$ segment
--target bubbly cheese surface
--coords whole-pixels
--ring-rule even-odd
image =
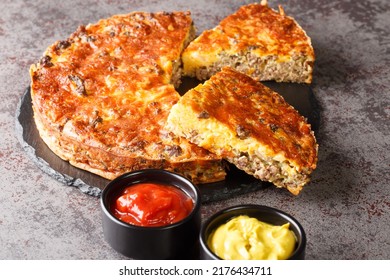
[[[194,35],[194,29],[190,12],[160,12],[156,13],[134,12],[129,14],[116,15],[85,26],[81,26],[66,40],[56,42],[48,47],[40,61],[30,67],[32,99],[35,119],[43,139],[55,153],[75,165],[111,179],[125,172],[145,168],[159,168],[180,171],[185,173],[194,180],[209,181],[221,180],[225,174],[218,159],[209,152],[171,133],[164,128],[170,109],[181,97],[174,87],[180,75],[180,54]]]

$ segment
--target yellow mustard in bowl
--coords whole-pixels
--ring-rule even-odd
[[[296,239],[295,235],[289,228],[289,223],[279,226],[269,224],[245,215],[240,215],[230,220],[226,223],[218,227],[208,238],[208,245],[213,252],[222,259],[229,260],[266,260],[287,259],[294,251],[296,243]]]

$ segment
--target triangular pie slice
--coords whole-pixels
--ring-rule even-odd
[[[267,1],[260,2],[242,6],[238,11],[222,20],[219,25],[210,30],[206,30],[189,45],[183,53],[184,74],[204,80],[216,73],[224,66],[229,66],[258,80],[262,81],[273,80],[281,82],[311,83],[315,58],[311,40],[297,22],[291,17],[287,16],[279,5],[279,13],[268,6]]]
[[[180,173],[197,183],[203,183],[223,180],[225,175],[221,159],[208,151],[189,142],[184,138],[178,137],[164,128],[170,109],[181,97],[173,86],[179,84],[181,73],[181,61],[180,56],[183,50],[194,37],[193,23],[189,12],[157,13],[134,12],[126,15],[116,15],[93,24],[82,26],[66,40],[56,42],[46,50],[41,60],[30,67],[31,83],[31,91],[35,122],[41,137],[53,152],[73,165],[97,174],[108,179],[112,179],[128,171],[149,168],[166,169]]]
[[[248,76],[230,68],[226,67],[206,81],[184,94],[177,104],[173,106],[168,118],[168,128],[177,134],[229,161],[241,169],[259,179],[271,182],[278,187],[286,188],[295,195],[299,194],[303,187],[309,180],[309,176],[316,167],[318,146],[313,132],[306,119],[302,116],[277,93]]]

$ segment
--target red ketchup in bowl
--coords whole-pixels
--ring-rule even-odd
[[[136,226],[153,227],[166,226],[180,221],[188,216],[193,209],[194,203],[191,197],[175,186],[152,183],[138,183],[125,188],[113,203],[111,208],[113,215],[122,221]]]

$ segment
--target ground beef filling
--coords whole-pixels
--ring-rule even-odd
[[[307,175],[302,173],[297,172],[293,175],[288,175],[286,169],[291,169],[291,167],[288,163],[275,161],[276,160],[264,160],[257,156],[256,155],[250,156],[246,153],[241,153],[241,154],[229,160],[240,169],[248,173],[261,180],[267,181],[271,182],[278,187],[283,187],[291,189],[301,188],[309,179]]]
[[[283,62],[278,61],[277,56],[260,57],[249,52],[245,54],[238,54],[230,55],[223,51],[219,56],[218,62],[206,67],[201,67],[196,69],[194,75],[201,80],[206,80],[221,70],[224,66],[229,66],[258,80],[262,81],[275,80],[279,82],[307,82],[310,78],[312,63],[306,60],[305,57],[299,56],[292,56],[291,60]]]

